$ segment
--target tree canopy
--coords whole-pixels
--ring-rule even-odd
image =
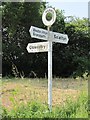
[[[42,28],[47,29],[43,24],[42,21],[42,14],[44,10],[46,7],[46,3],[44,2],[15,2],[17,3],[9,2],[2,2],[2,8],[1,6],[2,12],[2,37],[3,45],[2,43],[3,53],[3,60],[2,64],[3,70],[3,76],[8,75],[13,75],[15,70],[16,69],[18,76],[23,73],[28,78],[32,70],[37,76],[38,77],[44,77],[47,72],[47,53],[41,53],[29,54],[26,49],[28,43],[32,42],[43,41],[41,40],[31,38],[29,31],[31,25]],[[71,16],[70,18],[66,20],[66,16],[65,18],[64,13],[62,10],[56,10],[57,17],[55,23],[51,28],[52,31],[63,33],[63,34],[67,34],[69,38],[69,42],[66,46],[65,44],[61,44],[53,43],[53,76],[66,77],[74,75],[81,75],[86,71],[90,72],[90,61],[89,63],[90,57],[90,40],[89,29],[88,24],[89,22],[87,18],[82,18],[82,19]]]

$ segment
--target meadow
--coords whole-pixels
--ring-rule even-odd
[[[22,78],[11,78],[13,79],[7,78],[3,78],[0,82],[1,89],[0,90],[1,96],[0,94],[1,100],[1,114],[2,118],[43,118],[41,119],[48,118],[88,118],[88,80],[79,77],[75,79],[73,78],[55,78],[53,79],[52,98],[53,96],[52,103],[52,112],[49,111],[47,102],[48,100],[47,96],[48,94],[48,83],[47,79],[44,79],[40,78],[40,79],[36,78],[34,79],[26,78],[20,79]]]

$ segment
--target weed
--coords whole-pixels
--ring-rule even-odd
[[[68,84],[69,89],[65,88],[66,89],[57,88],[61,85],[61,81],[53,81],[54,86],[53,89],[53,99],[55,103],[55,104],[53,107],[52,112],[49,111],[48,106],[46,101],[47,91],[47,81],[46,81],[39,79],[39,83],[37,79],[23,79],[25,80],[19,79],[14,80],[4,81],[5,88],[4,89],[4,95],[3,93],[4,99],[4,104],[6,99],[4,98],[9,98],[9,99],[12,104],[12,109],[11,107],[8,111],[8,108],[2,108],[2,118],[42,118],[40,119],[49,118],[47,119],[54,118],[88,118],[88,99],[86,81],[82,81],[85,88],[83,87],[85,89],[78,89],[77,85],[80,85],[78,84],[79,82],[77,81],[72,81],[74,80],[69,81],[69,79],[65,81],[64,81],[66,85]],[[62,104],[58,104],[60,101],[60,100],[63,96],[64,98]],[[72,88],[71,84],[69,84],[73,82],[73,86],[76,88]],[[56,103],[59,105],[56,107]],[[78,90],[80,92],[75,92]],[[43,104],[42,102],[43,100]],[[26,105],[25,103],[26,101]],[[5,92],[6,91],[8,92]],[[74,96],[76,97],[73,97]],[[20,101],[21,100],[23,101]]]
[[[48,106],[37,101],[37,102],[35,101],[26,103],[28,104],[26,105],[22,104],[21,106],[17,107],[17,109],[14,109],[10,111],[7,111],[5,108],[3,112],[3,117],[20,118],[88,118],[87,101],[87,97],[86,93],[81,93],[78,99],[78,100],[73,102],[71,99],[67,99],[67,101],[65,105],[66,106],[61,106],[53,108],[51,113],[48,109]]]

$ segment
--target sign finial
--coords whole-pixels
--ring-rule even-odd
[[[42,18],[43,24],[49,27],[49,26],[53,25],[54,21],[55,23],[56,17],[56,13],[54,9],[52,8],[47,8],[43,13]],[[51,20],[47,20],[47,18],[46,18],[48,13],[50,13],[52,16]]]

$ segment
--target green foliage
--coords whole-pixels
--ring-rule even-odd
[[[27,2],[20,3],[18,2],[14,4],[15,3],[12,2],[8,3],[3,3],[2,5],[4,6],[2,16],[2,21],[3,31],[2,35],[3,45],[2,44],[3,48],[3,74],[8,75],[8,74],[12,74],[12,64],[16,65],[16,66],[20,72],[23,71],[24,71],[26,75],[29,74],[30,70],[31,72],[33,68],[32,69],[33,64],[35,64],[34,58],[38,57],[38,55],[31,55],[27,53],[26,47],[29,42],[36,41],[36,40],[31,39],[29,32],[30,27],[31,25],[40,26],[38,27],[42,26],[41,15],[45,6],[45,3],[35,2],[31,2],[27,3]],[[28,68],[29,64],[31,68]],[[26,64],[25,61],[28,61]]]
[[[88,76],[90,68],[90,63],[88,59],[84,57],[76,57],[78,58],[74,58],[74,62],[77,66],[76,65],[77,68],[75,72],[72,74],[75,76],[81,76],[85,73],[87,72],[87,76]]]
[[[3,114],[2,114],[3,116],[1,117],[5,118],[9,118],[7,117],[12,118],[43,118],[41,119],[45,118],[49,118],[47,119],[54,118],[88,118],[88,100],[86,92],[82,92],[80,95],[80,96],[77,101],[72,101],[71,98],[67,99],[67,101],[66,101],[64,106],[60,106],[53,108],[52,112],[49,111],[47,105],[43,104],[40,104],[40,102],[37,102],[33,101],[26,104],[28,105],[23,105],[23,104],[20,106],[10,111],[7,111],[4,107],[3,110]]]
[[[89,63],[90,59],[90,54],[89,56],[90,52],[89,53],[90,49],[90,37],[88,31],[88,21],[89,23],[88,19],[85,18],[81,19],[77,18],[73,18],[69,23],[67,21],[66,25],[65,30],[69,37],[69,41],[68,46],[66,46],[65,52],[66,58],[69,64],[68,64],[70,67],[70,63],[71,64],[73,73],[76,73],[74,72],[78,73],[79,77],[80,76],[86,71],[90,71],[90,63],[89,65],[90,61]],[[71,59],[71,63],[70,62]]]
[[[17,3],[9,2],[2,2],[2,7],[0,7],[0,10],[2,10],[2,37],[3,45],[2,43],[3,53],[3,65],[2,63],[3,71],[3,75],[5,76],[12,75],[12,65],[14,64],[17,68],[19,72],[19,74],[23,73],[27,78],[32,70],[33,72],[37,74],[37,77],[45,77],[45,74],[47,74],[47,53],[42,53],[28,54],[27,50],[26,49],[27,44],[31,42],[36,42],[39,40],[31,38],[29,32],[30,26],[35,26],[43,28],[47,29],[46,28],[42,22],[42,14],[44,10],[46,7],[46,3],[44,2],[15,2]],[[89,23],[88,19],[87,18],[83,18],[81,19],[71,16],[68,21],[65,21],[66,17],[64,15],[64,11],[60,10],[56,10],[56,12],[57,16],[55,24],[51,27],[52,32],[53,31],[67,34],[69,38],[69,42],[67,45],[63,44],[53,44],[53,75],[61,77],[66,77],[74,75],[79,76],[83,75],[84,72],[88,71],[89,74],[90,70],[90,62],[89,64],[90,58],[90,30],[88,29]]]

